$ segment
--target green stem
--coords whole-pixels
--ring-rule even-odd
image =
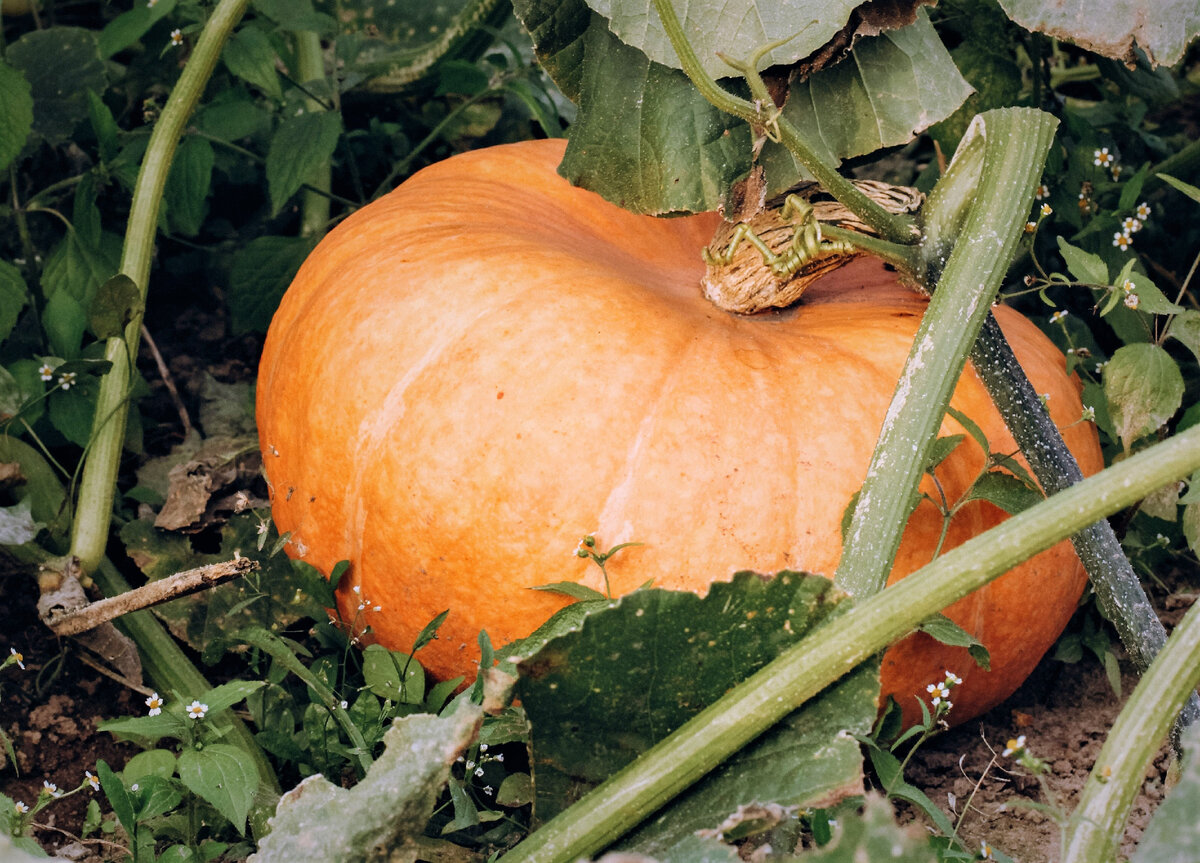
[[[884,238],[893,243],[910,244],[916,241],[917,234],[914,221],[906,216],[889,212],[866,195],[815,154],[795,125],[780,115],[779,110],[770,98],[756,68],[749,63],[732,64],[746,79],[752,90],[767,97],[751,102],[735,96],[721,87],[704,70],[688,40],[669,0],[654,0],[654,4],[684,72],[705,99],[718,109],[741,119],[758,129],[777,131],[779,140],[830,194]]]
[[[844,589],[860,598],[879,592],[886,582],[928,460],[927,456],[969,352],[996,296],[1020,236],[1057,124],[1051,116],[1032,109],[1004,109],[981,114],[982,132],[975,142],[960,147],[982,146],[982,165],[974,199],[919,327],[880,434],[847,535],[835,580]]]
[[[959,546],[884,591],[868,597],[792,647],[527,838],[503,858],[506,863],[567,863],[604,849],[813,696],[887,646],[912,631],[915,625],[1026,559],[1097,520],[1134,503],[1153,490],[1185,476],[1200,467],[1200,427],[1195,427],[1148,449],[1036,505]]]
[[[132,200],[120,270],[137,284],[142,303],[132,312],[123,337],[110,338],[105,345],[105,357],[113,366],[100,383],[90,447],[81,478],[70,552],[80,560],[84,573],[91,573],[102,560],[108,537],[118,469],[124,441],[132,373],[131,358],[136,355],[163,189],[178,141],[212,73],[224,43],[245,10],[250,0],[220,0],[210,17],[152,133],[139,174]]]
[[[905,273],[915,275],[922,271],[923,263],[919,249],[911,245],[898,244],[849,229],[827,224],[821,224],[821,232],[824,238],[835,241],[843,241],[854,245],[871,255],[879,258],[895,266]]]
[[[325,232],[330,220],[330,193],[332,178],[332,165],[327,159],[307,178],[313,189],[304,191],[302,195],[300,237],[321,237]],[[319,35],[314,31],[302,31],[295,34],[296,50],[296,74],[301,84],[308,85],[315,81],[325,82],[324,60]],[[309,95],[305,100],[308,111],[315,112],[326,110],[325,106]]]
[[[990,313],[971,354],[972,363],[1026,458],[1030,468],[1046,494],[1053,494],[1081,481],[1082,472],[1025,374],[994,317]],[[1145,671],[1166,642],[1167,634],[1108,521],[1100,520],[1072,537],[1072,542],[1089,576],[1099,604],[1106,617],[1112,621],[1122,642],[1139,671]],[[1184,715],[1185,725],[1200,717],[1200,700],[1194,694],[1189,700]]]
[[[1115,860],[1130,808],[1145,779],[1145,770],[1152,761],[1185,700],[1194,693],[1200,678],[1200,604],[1193,604],[1132,694],[1111,728],[1064,833],[1063,863],[1086,863]]]

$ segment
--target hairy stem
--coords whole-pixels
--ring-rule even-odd
[[[1132,694],[1111,728],[1064,833],[1063,863],[1088,863],[1115,859],[1134,798],[1143,785],[1146,767],[1151,763],[1182,705],[1189,696],[1193,698],[1200,679],[1200,604],[1194,604],[1185,615]]]
[[[125,436],[133,360],[137,352],[160,206],[165,182],[180,137],[212,73],[224,43],[246,9],[249,0],[220,0],[205,26],[193,52],[152,133],[139,173],[132,201],[119,272],[130,277],[139,290],[141,302],[132,311],[123,336],[110,338],[105,345],[105,359],[112,363],[111,370],[101,379],[88,452],[81,479],[72,536],[71,554],[79,559],[84,573],[90,574],[103,558],[107,542],[119,463]]]
[[[922,320],[887,414],[852,518],[836,577],[838,585],[861,598],[879,592],[886,582],[928,460],[928,454],[969,351],[997,293],[1015,249],[1057,124],[1051,116],[1032,109],[1003,109],[978,116],[980,135],[959,149],[983,151],[974,196]]]
[[[1083,480],[1081,471],[1020,365],[994,317],[990,314],[971,353],[972,363],[1026,458],[1030,468],[1047,495],[1056,493]],[[1102,611],[1113,623],[1121,640],[1139,671],[1145,671],[1166,642],[1166,631],[1150,603],[1111,526],[1105,519],[1086,527],[1071,539],[1088,574]],[[1200,698],[1192,694],[1183,713],[1184,725],[1200,717]]]
[[[1200,427],[1192,428],[1033,506],[958,547],[885,590],[856,602],[854,607],[793,646],[533,834],[502,858],[507,863],[569,863],[605,848],[813,696],[888,645],[911,632],[918,623],[1030,557],[1097,520],[1132,503],[1165,484],[1188,475],[1200,466]]]

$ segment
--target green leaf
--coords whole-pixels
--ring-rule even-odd
[[[98,760],[96,765],[97,775],[103,790],[118,819],[128,835],[132,837],[136,835],[136,822],[134,812],[133,803],[120,777],[114,773],[104,760]]]
[[[894,861],[898,863],[935,863],[939,858],[930,845],[926,831],[912,825],[902,827],[897,823],[891,805],[880,796],[868,795],[862,814],[847,813],[839,815],[837,827],[832,841],[823,848],[808,850],[788,859],[797,863],[859,863],[863,861]]]
[[[1184,391],[1184,382],[1176,361],[1159,345],[1142,343],[1123,346],[1116,351],[1104,369],[1104,391],[1109,413],[1126,450],[1138,439],[1157,430],[1179,409]]]
[[[42,292],[48,299],[43,325],[54,353],[68,359],[77,358],[88,320],[88,311],[99,287],[119,270],[121,239],[114,234],[103,233],[97,246],[86,244],[78,231],[70,231],[48,256],[41,277]]]
[[[136,820],[143,822],[161,816],[174,809],[181,803],[183,796],[176,783],[167,778],[154,775],[147,775],[138,780],[136,789],[130,784],[130,798],[133,802]]]
[[[1200,9],[1193,0],[1093,0],[1085,6],[1067,3],[1047,3],[1042,0],[1000,0],[1000,4],[1011,18],[1026,29],[1075,43],[1081,47],[1114,59],[1134,63],[1138,62],[1137,47],[1144,51],[1152,65],[1172,66],[1181,58],[1186,48],[1200,33]]]
[[[990,655],[985,646],[972,635],[943,614],[938,614],[920,623],[917,628],[944,644],[967,648],[969,653],[979,666],[985,670],[990,670]]]
[[[99,46],[100,56],[105,59],[132,45],[144,36],[154,24],[173,11],[177,0],[157,0],[153,5],[143,2],[136,2],[132,9],[122,13],[105,25],[99,36]]]
[[[926,471],[932,471],[954,451],[961,442],[965,439],[965,435],[957,434],[938,437],[931,447]]]
[[[7,261],[0,260],[0,343],[8,338],[16,324],[19,315],[30,297],[27,285],[19,270]],[[3,118],[0,116],[0,135],[3,128]],[[3,85],[0,81],[0,98],[3,98],[2,93]],[[4,166],[0,165],[0,171]]]
[[[417,859],[414,846],[419,843],[437,799],[449,779],[451,767],[473,741],[483,712],[475,706],[461,702],[456,712],[444,718],[421,713],[399,719],[384,733],[385,750],[369,769],[364,779],[351,789],[340,788],[319,775],[311,776],[281,798],[269,834],[261,839],[255,858],[260,863],[294,863],[301,860]]]
[[[60,537],[65,536],[70,518],[66,511],[66,495],[62,484],[52,468],[43,455],[28,444],[11,435],[0,435],[0,462],[19,464],[25,481],[16,491],[19,500],[29,503],[34,520],[48,525],[52,533]]]
[[[967,492],[962,501],[983,500],[989,501],[1011,515],[1018,513],[1041,501],[1043,497],[1038,489],[1029,485],[1017,477],[1005,471],[991,470],[980,476]]]
[[[208,716],[231,707],[262,687],[266,685],[266,681],[256,680],[235,680],[216,687],[198,696],[199,700],[208,706]]]
[[[258,27],[246,26],[234,33],[227,42],[222,53],[222,59],[231,73],[265,92],[269,96],[277,100],[282,99],[282,89],[276,67],[276,53],[267,36]]]
[[[1166,795],[1143,834],[1136,850],[1130,859],[1130,863],[1192,863],[1200,846],[1200,820],[1195,816],[1200,810],[1200,760],[1196,757],[1200,749],[1200,725],[1194,725],[1185,733],[1183,768],[1178,782]]]
[[[1059,249],[1072,276],[1079,282],[1096,285],[1106,285],[1110,284],[1107,264],[1099,256],[1072,245],[1060,235],[1057,238]]]
[[[390,651],[381,645],[367,646],[363,652],[363,678],[370,691],[382,698],[386,698],[398,703],[419,704],[424,700],[425,678],[423,667],[406,654],[398,651]]]
[[[134,755],[126,764],[121,773],[122,778],[127,784],[134,783],[147,776],[155,776],[166,779],[174,775],[176,768],[176,757],[174,753],[165,749],[149,749]]]
[[[768,579],[753,573],[739,573],[732,581],[713,584],[707,596],[653,589],[637,591],[585,617],[579,628],[553,638],[519,663],[518,695],[532,726],[535,815],[539,821],[552,817],[572,799],[618,770],[830,616],[841,597],[825,578],[785,572]],[[744,803],[757,802],[801,806],[818,799],[826,801],[861,790],[861,754],[848,732],[866,734],[875,718],[878,693],[877,668],[865,666],[789,717],[623,842],[621,847],[654,857],[697,829],[714,826]]]
[[[1187,503],[1184,508],[1181,519],[1181,526],[1190,549],[1195,553],[1200,554],[1200,503]]]
[[[102,162],[110,162],[118,156],[120,144],[119,138],[120,130],[110,110],[101,97],[93,91],[89,90],[87,94],[88,101],[89,117],[93,131],[96,136]]]
[[[1181,342],[1185,346],[1200,360],[1200,311],[1188,309],[1178,314],[1171,321],[1167,335]]]
[[[747,173],[752,163],[749,127],[709,105],[681,72],[650,60],[644,53],[621,42],[582,0],[517,0],[513,8],[532,37],[539,62],[567,96],[581,107],[560,172],[570,180],[634,211],[656,214],[716,209],[730,184]],[[858,41],[850,58],[794,86],[784,114],[815,137],[809,142],[818,153],[835,160],[910,141],[913,134],[954,111],[969,91],[923,13],[915,26]],[[781,147],[769,143],[763,152],[771,194],[789,187],[804,176]]]
[[[32,129],[34,114],[34,106],[30,85],[23,74],[0,58],[0,171],[4,171],[22,149]]]
[[[141,298],[136,284],[126,274],[118,273],[99,286],[91,306],[89,318],[89,325],[93,333],[100,339],[123,336],[127,326],[141,306]]]
[[[240,833],[244,833],[246,820],[259,784],[260,778],[252,757],[242,749],[228,744],[210,744],[199,750],[186,748],[181,751],[177,767],[180,779],[188,789],[212,805],[237,828]]]
[[[532,587],[533,590],[545,591],[559,593],[581,601],[603,601],[608,600],[604,593],[576,582],[562,581]]]
[[[164,709],[161,713],[151,716],[126,717],[104,721],[97,726],[98,730],[108,732],[126,739],[134,740],[145,745],[153,744],[164,738],[182,739],[187,732],[187,721],[180,713],[170,709]]]
[[[1200,188],[1184,182],[1172,176],[1160,173],[1156,175],[1179,191],[1186,195],[1194,201],[1200,204]]]
[[[1138,298],[1137,311],[1153,314],[1178,314],[1186,311],[1183,307],[1169,300],[1146,274],[1137,272],[1130,272],[1126,279],[1133,284],[1133,292]]]
[[[284,293],[315,244],[313,238],[272,236],[264,236],[252,240],[234,254],[230,272],[229,303],[233,333],[265,332]]]
[[[171,231],[189,237],[195,236],[202,226],[207,210],[206,203],[210,188],[215,155],[211,143],[201,137],[189,136],[181,140],[171,166],[164,190],[167,218]]]
[[[281,123],[272,139],[267,155],[265,168],[272,211],[275,215],[316,169],[330,160],[342,130],[341,115],[335,112],[315,112],[289,118]]]
[[[87,91],[103,92],[107,84],[104,66],[99,53],[96,32],[84,28],[57,26],[26,33],[8,47],[6,60],[23,72],[33,98],[33,131],[54,145],[64,143],[70,138],[77,123],[88,116]]]

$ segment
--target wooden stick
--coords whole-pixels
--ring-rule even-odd
[[[73,635],[86,631],[129,612],[146,608],[210,588],[259,568],[257,561],[239,556],[230,561],[204,566],[174,574],[111,598],[98,601],[74,611],[52,615],[45,623],[59,636]]]

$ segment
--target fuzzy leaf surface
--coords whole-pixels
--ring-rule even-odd
[[[785,571],[769,579],[753,573],[740,573],[730,582],[717,582],[704,599],[690,592],[643,590],[628,595],[612,606],[591,613],[577,629],[549,640],[541,649],[521,661],[518,694],[532,727],[535,816],[540,821],[551,817],[586,790],[607,778],[835,613],[842,596],[825,578]],[[856,742],[843,732],[866,733],[874,719],[879,688],[877,667],[863,667],[784,720],[628,837],[621,847],[653,856],[664,853],[695,830],[716,825],[745,802],[773,802],[788,805],[823,805],[861,790],[861,756]]]

